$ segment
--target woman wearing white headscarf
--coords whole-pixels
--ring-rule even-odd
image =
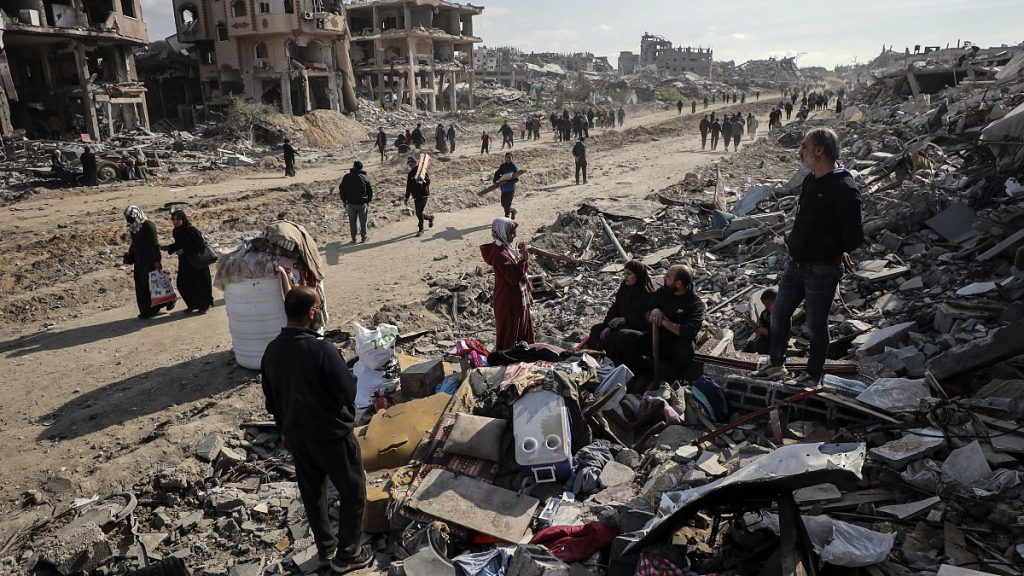
[[[508,218],[496,218],[492,223],[492,242],[481,246],[481,253],[485,262],[493,267],[495,274],[495,285],[492,299],[495,316],[496,334],[495,351],[510,349],[520,342],[534,343],[535,338],[530,306],[531,300],[528,280],[529,266],[529,253],[526,243],[514,244],[517,226],[516,222]]]
[[[161,269],[161,257],[156,227],[154,223],[148,219],[142,210],[136,206],[129,206],[124,213],[131,236],[131,243],[128,251],[124,256],[124,264],[133,264],[134,268],[133,274],[137,304],[139,309],[138,319],[151,318],[157,315],[160,309],[165,307],[169,310],[173,308],[174,302],[169,303],[155,307],[151,307],[151,297],[149,287],[149,273],[154,270]]]

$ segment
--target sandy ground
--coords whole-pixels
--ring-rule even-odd
[[[471,269],[480,264],[478,246],[490,240],[489,222],[502,214],[496,193],[479,200],[474,193],[500,162],[499,144],[489,156],[477,156],[479,142],[466,137],[450,163],[434,162],[434,204],[440,208],[435,227],[422,237],[414,237],[415,219],[399,210],[405,177],[401,161],[383,164],[369,151],[361,156],[378,191],[369,243],[349,245],[334,184],[355,157],[301,167],[298,177],[286,180],[275,171],[245,172],[179,186],[106,188],[86,194],[80,191],[42,195],[0,209],[0,306],[5,321],[0,329],[0,518],[0,548],[15,528],[52,513],[50,507],[23,508],[21,494],[28,489],[45,489],[57,509],[69,498],[128,489],[189,453],[199,436],[214,430],[235,431],[241,421],[262,415],[262,396],[254,374],[233,362],[225,308],[220,304],[203,316],[188,316],[178,310],[149,321],[137,321],[129,270],[118,263],[126,245],[122,209],[137,203],[158,223],[162,239],[171,237],[165,204],[185,201],[199,227],[227,248],[243,234],[255,234],[278,210],[287,209],[316,235],[327,265],[325,284],[333,316],[331,328],[350,329],[350,321],[367,317],[386,303],[404,303],[424,298],[428,289],[422,278]],[[589,184],[574,186],[570,143],[555,143],[546,131],[539,142],[524,142],[514,147],[518,165],[529,170],[516,197],[522,239],[587,197],[644,196],[681,180],[687,171],[726,153],[701,151],[696,126],[702,114],[677,116],[675,109],[627,118],[625,128],[596,131],[589,142]],[[768,97],[758,104],[761,135],[767,130]]]

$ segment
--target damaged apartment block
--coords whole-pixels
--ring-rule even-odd
[[[89,134],[93,140],[101,140],[123,128],[148,127],[145,88],[137,79],[133,50],[148,43],[148,29],[142,18],[140,0],[13,0],[0,3],[0,128],[5,136],[22,129],[31,137],[60,139],[64,134]]]
[[[458,83],[468,81],[467,104],[472,109],[473,69],[473,45],[482,41],[473,34],[472,17],[481,14],[483,7],[464,5],[438,0],[377,0],[350,3],[347,8],[349,24],[352,31],[352,60],[356,74],[357,91],[372,100],[380,99],[383,104],[407,104],[418,109],[434,112],[444,105],[446,94],[449,110],[456,111],[458,107]]]
[[[357,108],[349,55],[349,40],[342,0],[174,0],[174,7],[178,38],[181,42],[195,44],[200,60],[199,74],[203,101],[214,109],[222,106],[231,95],[243,96],[277,106],[283,113],[299,115],[318,109],[353,111]]]

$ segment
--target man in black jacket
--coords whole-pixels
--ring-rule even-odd
[[[375,146],[379,149],[381,162],[383,163],[386,159],[385,155],[385,151],[387,147],[387,137],[382,127],[380,127],[378,132],[376,136]]]
[[[684,264],[671,266],[665,273],[663,286],[652,295],[646,314],[650,327],[644,331],[621,329],[614,333],[605,348],[609,357],[617,364],[625,364],[636,374],[650,374],[650,360],[653,350],[653,330],[659,330],[659,359],[670,364],[670,373],[665,375],[667,381],[671,382],[689,377],[689,371],[696,349],[696,341],[703,323],[706,307],[694,290],[692,268]]]
[[[350,171],[342,178],[339,188],[341,199],[346,210],[350,226],[351,243],[356,243],[357,223],[358,219],[361,240],[364,244],[367,240],[367,233],[366,226],[368,214],[368,206],[373,197],[372,187],[360,161],[355,161]]]
[[[411,135],[412,142],[416,149],[420,149],[425,141],[422,131],[420,122],[416,126]]]
[[[792,326],[792,315],[800,303],[804,303],[805,325],[811,339],[806,373],[797,384],[814,387],[822,379],[829,342],[828,314],[844,269],[853,269],[849,253],[862,245],[864,238],[859,189],[851,174],[838,162],[839,144],[837,135],[831,129],[817,128],[806,133],[800,149],[800,157],[804,166],[811,171],[803,181],[796,218],[786,242],[790,259],[780,280],[777,298],[771,313],[769,366],[755,372],[754,377],[780,379],[786,378],[785,357]]]
[[[572,153],[575,159],[575,171],[576,185],[580,184],[580,175],[582,170],[583,184],[587,184],[587,168],[586,147],[584,143],[584,139],[580,138],[574,146],[572,150]]]
[[[316,291],[308,287],[296,287],[289,291],[284,302],[288,323],[266,348],[261,362],[262,386],[266,399],[266,409],[273,417],[282,437],[282,443],[292,452],[298,486],[322,567],[330,566],[334,573],[342,574],[369,566],[373,560],[373,553],[369,546],[361,546],[365,493],[365,472],[361,462],[360,449],[353,432],[355,413],[356,381],[338,350],[310,328],[319,311],[320,301]],[[340,513],[337,533],[332,532],[328,512],[327,479],[334,484],[339,497]]]
[[[456,138],[456,132],[454,126],[454,124],[450,123],[446,133],[450,154],[455,152]]]
[[[284,141],[282,148],[285,165],[285,177],[294,177],[296,173],[295,168],[295,160],[297,153],[290,140],[286,138]]]
[[[409,169],[406,188],[405,202],[406,206],[411,196],[413,198],[416,215],[418,219],[418,228],[417,237],[422,236],[424,228],[424,220],[428,221],[430,229],[434,224],[434,215],[425,213],[425,209],[430,193],[430,183],[429,172],[423,174],[422,178],[417,178],[418,162],[416,156],[408,156],[407,163]]]

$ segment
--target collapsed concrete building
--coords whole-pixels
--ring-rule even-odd
[[[997,74],[1002,73],[1000,79],[1020,68],[1022,46],[1005,46],[982,48],[969,42],[958,43],[956,47],[925,46],[923,50],[920,45],[916,45],[913,53],[907,47],[904,53],[883,49],[880,55],[868,65],[871,76],[889,87],[893,95],[918,97],[923,94],[934,94],[965,82],[980,83],[996,80]],[[1013,67],[1009,65],[1014,58],[1018,58]],[[1005,66],[1006,72],[1001,71]]]
[[[138,82],[132,50],[148,43],[148,29],[143,20],[139,0],[12,0],[0,4],[0,128],[5,136],[22,129],[30,137],[59,139],[68,134],[87,134],[94,140],[99,141],[116,132],[119,127],[148,127],[145,88]]]
[[[639,57],[630,51],[620,52],[618,67],[621,74],[626,75],[633,74],[637,67],[650,68],[675,74],[681,74],[685,72],[692,72],[705,75],[709,74],[713,60],[713,51],[709,48],[674,47],[672,42],[661,36],[645,33],[641,38],[640,52]]]
[[[301,114],[317,109],[354,111],[357,107],[349,49],[349,36],[344,7],[340,0],[173,0],[178,40],[196,45],[199,56],[199,77],[203,102],[214,108],[224,105],[229,97],[237,95],[278,106],[284,114]]]
[[[350,3],[347,8],[349,26],[352,31],[351,50],[357,93],[381,102],[405,104],[432,112],[443,106],[455,112],[458,107],[458,84],[468,82],[468,104],[472,107],[474,61],[473,46],[483,41],[474,35],[472,18],[482,13],[482,7],[439,0],[371,0]]]
[[[474,74],[477,80],[485,83],[490,82],[501,86],[512,87],[516,86],[517,78],[522,75],[518,71],[523,67],[523,53],[514,47],[493,47],[481,46],[474,49]]]

